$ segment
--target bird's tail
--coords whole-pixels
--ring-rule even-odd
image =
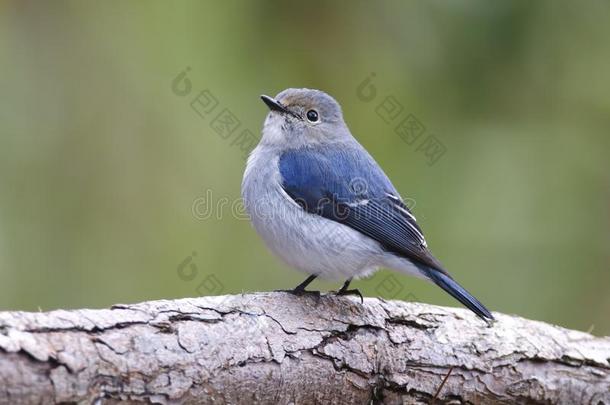
[[[488,309],[480,302],[460,285],[447,274],[440,271],[429,267],[425,267],[424,271],[428,278],[456,299],[482,319],[486,321],[490,320],[494,320],[494,318]]]

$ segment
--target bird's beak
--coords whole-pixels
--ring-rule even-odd
[[[266,95],[261,95],[261,98],[265,104],[269,107],[269,109],[273,111],[277,111],[283,113],[289,113],[289,111],[278,101]]]

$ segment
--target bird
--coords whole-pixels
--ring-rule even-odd
[[[349,288],[351,281],[369,276],[380,268],[387,268],[433,282],[486,322],[494,321],[494,317],[484,305],[458,283],[432,254],[415,217],[387,176],[370,154],[352,135],[344,120],[341,107],[334,98],[321,90],[302,88],[289,88],[272,97],[265,95],[260,96],[269,110],[264,122],[260,141],[248,156],[241,187],[244,206],[253,226],[270,250],[290,266],[307,274],[308,278],[290,292],[297,294],[307,294],[306,288],[316,277],[345,282],[336,293],[340,295],[356,294],[362,296],[358,290]]]

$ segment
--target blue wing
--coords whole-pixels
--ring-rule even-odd
[[[304,148],[285,152],[280,158],[279,165],[282,181],[282,187],[291,198],[307,211],[344,224],[376,240],[387,250],[406,257],[417,263],[444,272],[441,264],[429,252],[423,234],[414,217],[404,203],[388,178],[364,149],[346,148]]]
[[[440,263],[428,250],[423,234],[414,217],[402,201],[399,195],[387,177],[364,149],[346,148],[321,149],[304,148],[286,152],[280,157],[279,166],[283,188],[289,196],[305,210],[351,227],[377,241],[387,250],[409,259],[431,280],[483,319],[493,319],[492,315],[480,302],[461,286],[445,271]]]

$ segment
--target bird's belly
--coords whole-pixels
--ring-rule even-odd
[[[383,251],[377,242],[346,226],[314,214],[307,213],[293,201],[279,188],[272,188],[258,198],[255,204],[246,204],[253,225],[270,249],[287,263],[298,270],[328,279],[337,280],[366,276],[376,269],[381,261]]]

